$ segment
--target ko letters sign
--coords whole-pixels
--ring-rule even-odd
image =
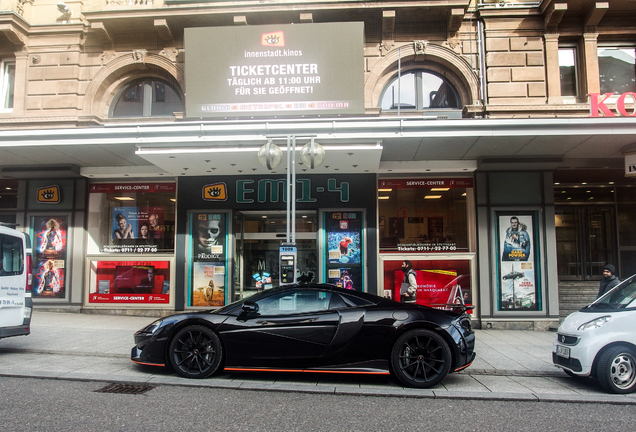
[[[590,117],[615,117],[619,116],[632,117],[636,117],[636,109],[632,108],[630,113],[626,106],[626,102],[636,106],[636,93],[632,92],[627,92],[620,95],[617,99],[611,98],[616,95],[613,93],[606,93],[602,95],[599,93],[589,93],[590,101]],[[615,111],[611,109],[611,106],[606,105],[606,103],[615,103]],[[631,98],[628,101],[627,98]]]

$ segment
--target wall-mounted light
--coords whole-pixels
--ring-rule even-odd
[[[301,149],[300,158],[304,165],[312,169],[316,167],[321,165],[324,161],[325,157],[325,151],[323,147],[319,144],[315,142],[314,138],[311,138],[310,142],[308,143]]]
[[[62,23],[67,24],[71,23],[70,19],[72,15],[72,10],[63,2],[59,2],[58,4],[57,2],[57,7],[58,11],[62,14],[61,19]]]
[[[272,140],[268,139],[267,143],[262,146],[258,151],[257,157],[261,165],[269,170],[275,169],[282,161],[282,151],[277,145],[273,144]]]

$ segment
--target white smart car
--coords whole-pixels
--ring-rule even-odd
[[[569,376],[594,377],[606,391],[616,393],[629,393],[636,390],[636,275],[634,275],[589,305],[577,312],[570,314],[559,327],[553,350],[553,363],[562,368]]]

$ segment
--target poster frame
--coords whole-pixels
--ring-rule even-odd
[[[175,276],[175,261],[174,257],[149,255],[141,257],[142,256],[129,255],[124,258],[119,256],[115,257],[111,256],[87,256],[85,262],[85,280],[89,287],[83,290],[83,307],[87,309],[111,309],[115,307],[123,309],[129,309],[133,307],[136,309],[170,309],[174,310],[175,304],[175,289],[176,285]],[[148,262],[157,261],[168,262],[170,273],[170,278],[171,284],[169,294],[169,303],[139,303],[125,302],[117,303],[95,302],[89,302],[89,298],[92,286],[97,286],[97,275],[92,267],[91,263],[101,261],[119,262],[130,261],[143,261]]]
[[[509,315],[520,316],[542,316],[546,314],[544,297],[543,268],[543,254],[544,244],[540,233],[542,229],[541,208],[527,207],[522,209],[513,208],[499,209],[493,209],[491,216],[492,241],[493,246],[491,258],[493,263],[495,283],[493,285],[492,299],[493,315],[498,316]],[[502,300],[504,293],[503,275],[509,269],[507,263],[532,263],[532,274],[535,286],[534,291],[536,308],[526,309],[519,307],[506,308]],[[510,225],[510,218],[517,216],[521,222],[527,225],[530,220],[529,228],[533,231],[529,234],[531,246],[526,260],[521,259],[503,260],[504,248],[504,237],[503,233]]]
[[[361,249],[360,254],[360,264],[355,264],[360,266],[361,274],[361,287],[360,291],[364,292],[368,292],[368,276],[367,272],[368,268],[367,237],[368,230],[367,223],[367,211],[363,208],[321,208],[319,211],[319,250],[323,252],[319,254],[320,283],[329,283],[329,249],[327,237],[328,236],[326,222],[327,214],[332,213],[361,213],[360,236]]]
[[[44,212],[40,211],[38,212],[28,212],[26,218],[27,224],[26,228],[31,240],[32,254],[32,266],[36,266],[38,255],[36,252],[38,245],[38,235],[34,231],[36,227],[33,225],[35,218],[65,218],[67,222],[66,233],[66,242],[64,272],[64,280],[65,284],[63,297],[46,298],[42,298],[36,295],[33,295],[34,304],[45,302],[46,303],[68,303],[71,298],[71,283],[73,267],[72,263],[73,259],[73,244],[74,240],[73,235],[73,213],[64,211],[52,211]],[[37,290],[35,272],[33,278],[33,291]]]
[[[230,272],[234,271],[231,264],[231,258],[234,254],[232,230],[233,230],[233,215],[231,211],[226,209],[202,209],[198,210],[188,210],[187,217],[185,259],[185,278],[184,291],[185,305],[186,309],[202,310],[226,306],[231,302],[233,286],[229,285],[232,279]],[[195,262],[194,256],[192,252],[194,247],[193,233],[194,219],[197,214],[219,214],[223,215],[225,227],[223,231],[224,238],[223,239],[224,257],[219,261],[209,261],[212,262],[223,262],[225,269],[225,273],[223,277],[225,290],[223,296],[223,306],[213,306],[209,305],[193,306],[193,290],[194,278],[193,269]]]

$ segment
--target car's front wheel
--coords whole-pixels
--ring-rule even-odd
[[[609,392],[623,394],[633,392],[636,388],[636,355],[633,349],[624,345],[619,345],[608,349],[601,354],[598,362],[596,375],[599,382],[604,389]]]
[[[170,363],[178,374],[187,378],[205,378],[216,372],[220,366],[223,354],[223,349],[218,335],[208,328],[200,325],[192,325],[184,328],[177,332],[170,344],[169,349],[169,353]]]
[[[433,331],[425,329],[409,330],[398,339],[392,349],[391,358],[392,370],[397,378],[405,385],[409,387],[422,388],[432,387],[442,381],[449,374],[452,360],[451,350],[443,337]]]

